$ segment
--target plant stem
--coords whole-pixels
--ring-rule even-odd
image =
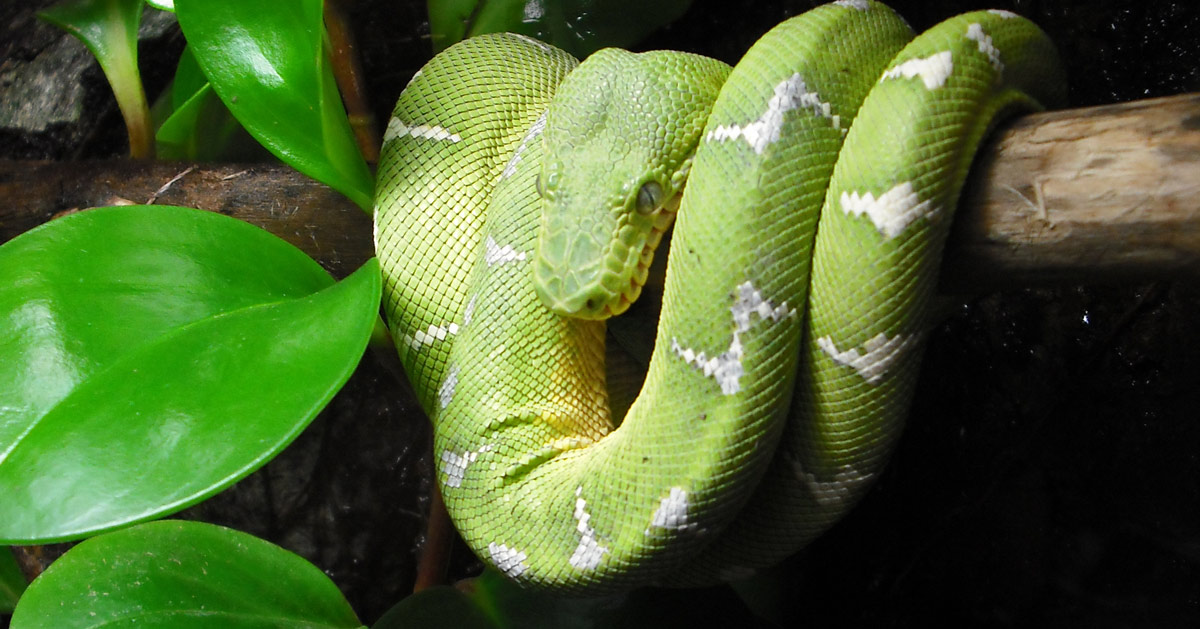
[[[135,159],[154,159],[154,147],[153,126],[145,93],[137,66],[136,33],[126,33],[126,24],[117,12],[110,12],[104,36],[109,39],[107,49],[110,54],[98,58],[113,90],[117,103],[125,122],[129,138],[130,156]],[[125,41],[133,41],[133,46],[125,45]]]

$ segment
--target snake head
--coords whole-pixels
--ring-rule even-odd
[[[624,312],[640,293],[659,241],[673,222],[687,175],[713,102],[729,68],[718,61],[691,54],[660,51],[638,54],[607,48],[592,55],[563,81],[547,113],[542,170],[537,183],[543,206],[534,267],[534,288],[545,305],[561,315],[600,320]]]

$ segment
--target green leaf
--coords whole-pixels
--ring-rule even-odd
[[[192,53],[190,46],[185,46],[177,64],[170,90],[171,106],[172,111],[179,109],[202,89],[210,83]]]
[[[131,155],[136,158],[153,158],[152,127],[148,106],[137,66],[137,33],[143,9],[142,0],[75,0],[38,13],[41,18],[65,30],[82,41],[97,59],[112,88],[128,130]]]
[[[347,379],[359,360],[377,317],[381,279],[374,259],[337,285],[320,266],[291,245],[256,227],[215,213],[164,206],[131,206],[90,210],[53,221],[0,246],[0,319],[8,323],[0,342],[0,505],[0,543],[31,543],[73,539],[173,512],[214,494],[268,461],[301,431]]]
[[[502,625],[494,622],[482,608],[467,594],[451,586],[436,586],[421,591],[405,598],[394,606],[372,626],[372,629],[403,629],[411,627],[434,629],[441,627],[456,629],[499,629]]]
[[[11,629],[81,629],[131,627],[183,629],[217,627],[229,629],[302,628],[354,628],[362,626],[336,586],[316,567],[291,552],[247,534],[209,524],[180,521],[165,521],[145,524],[90,539],[69,550],[32,583],[13,614]]]
[[[170,12],[174,12],[174,7],[173,0],[146,0],[146,4],[154,8]]]
[[[465,38],[492,32],[515,32],[531,36],[561,48],[581,59],[604,46],[628,47],[640,41],[656,29],[677,19],[688,9],[692,0],[660,0],[652,3],[640,0],[428,0],[431,33],[435,51],[439,51]]]
[[[26,580],[15,559],[10,549],[0,547],[0,614],[11,613],[27,586]]]
[[[176,14],[193,54],[220,98],[250,134],[284,162],[343,193],[368,212],[372,206],[373,179],[355,141],[339,96],[325,50],[321,0],[275,0],[271,2],[247,2],[243,0],[176,0]]]
[[[163,160],[256,162],[271,158],[246,132],[206,82],[193,96],[174,111],[159,128],[156,135],[158,157]]]

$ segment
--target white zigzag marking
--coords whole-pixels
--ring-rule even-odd
[[[570,565],[579,569],[594,569],[598,566],[604,555],[609,552],[607,548],[598,544],[596,540],[596,532],[594,528],[588,525],[591,516],[586,511],[586,501],[581,497],[582,491],[582,485],[575,490],[576,499],[573,516],[577,521],[577,531],[582,535],[577,547],[569,560]]]
[[[459,367],[456,365],[449,368],[445,379],[439,389],[439,402],[442,409],[446,409],[453,397],[458,383]]]
[[[500,176],[501,180],[506,179],[514,174],[521,160],[522,155],[530,143],[541,134],[545,127],[546,123],[546,114],[544,111],[539,117],[531,126],[522,139],[512,156],[506,164]]]
[[[869,7],[867,0],[837,0],[832,4],[852,8],[861,11],[867,11]]]
[[[541,18],[542,18],[545,12],[545,8],[540,0],[528,0],[523,11],[523,22],[532,22]]]
[[[832,505],[843,504],[853,497],[855,490],[865,483],[870,482],[873,477],[871,473],[863,474],[848,465],[841,467],[831,480],[824,481],[817,478],[816,474],[805,471],[799,460],[793,459],[791,463],[795,476],[807,485],[814,498],[819,504],[828,506]]]
[[[528,567],[523,563],[527,558],[527,554],[508,547],[503,544],[489,543],[488,549],[492,562],[498,569],[509,577],[514,579],[520,577]]]
[[[447,475],[446,486],[456,488],[461,486],[468,466],[476,460],[478,456],[491,450],[491,444],[486,444],[476,451],[466,451],[461,454],[448,450],[443,451],[441,458],[443,465],[443,472]]]
[[[389,119],[383,141],[388,142],[398,137],[406,135],[416,138],[436,140],[448,140],[452,142],[459,142],[462,138],[457,134],[452,133],[440,126],[424,125],[409,125],[394,117]]]
[[[920,76],[926,88],[931,90],[942,86],[953,70],[952,56],[950,51],[944,51],[927,57],[908,60],[886,71],[881,77],[881,81],[898,77],[909,78]]]
[[[425,331],[418,330],[411,336],[407,336],[403,339],[412,350],[418,351],[422,346],[436,342],[445,340],[448,336],[452,336],[458,333],[459,329],[458,324],[453,322],[445,326],[430,325]]]
[[[704,351],[696,352],[679,344],[676,338],[672,339],[672,351],[687,363],[702,371],[704,375],[716,379],[724,395],[732,395],[740,390],[740,378],[744,372],[742,364],[743,350],[740,340],[740,334],[748,330],[751,326],[750,316],[756,313],[760,319],[776,321],[793,314],[786,302],[776,307],[767,300],[747,281],[738,286],[738,298],[730,309],[735,327],[729,349],[719,355],[709,358]]]
[[[498,264],[502,264],[514,261],[522,261],[526,259],[526,254],[523,252],[519,252],[509,245],[500,246],[491,236],[488,236],[485,244],[486,249],[485,254],[485,261],[489,267]]]
[[[878,384],[904,354],[915,346],[919,335],[897,335],[889,338],[882,332],[863,343],[861,352],[858,347],[840,351],[828,335],[817,339],[818,346],[838,364],[851,367],[870,384]]]
[[[839,116],[831,112],[830,103],[821,101],[816,91],[810,91],[801,74],[797,73],[775,86],[773,95],[770,99],[766,110],[758,119],[743,126],[731,125],[722,125],[710,131],[706,136],[706,141],[721,141],[743,139],[757,154],[761,154],[767,146],[780,138],[783,117],[786,112],[801,108],[808,108],[816,115],[830,119],[835,129],[841,129]]]
[[[468,301],[463,312],[463,326],[469,325],[471,323],[477,304],[478,294],[474,294]]]
[[[994,46],[992,38],[985,32],[980,24],[976,23],[972,23],[968,25],[966,37],[977,42],[979,51],[987,56],[989,61],[998,73],[1004,71],[1004,65],[1000,58],[1000,51]]]
[[[932,218],[939,210],[928,200],[922,201],[916,193],[911,182],[905,182],[895,186],[878,197],[869,192],[863,194],[843,191],[839,200],[843,212],[848,215],[859,216],[866,214],[880,233],[887,239],[891,239],[903,232],[908,225],[919,218]]]
[[[688,519],[687,512],[689,504],[687,491],[680,487],[671,487],[667,497],[661,499],[660,505],[652,516],[651,527],[663,528],[673,530],[680,530],[688,527]],[[651,530],[647,529],[645,534],[650,534]]]

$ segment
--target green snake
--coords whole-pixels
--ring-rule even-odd
[[[646,584],[702,584],[745,577],[804,546],[852,506],[878,474],[904,423],[927,330],[940,255],[957,199],[977,147],[1002,117],[1061,103],[1064,83],[1053,46],[1035,24],[1007,11],[980,11],[953,17],[917,37],[888,7],[869,0],[839,0],[786,21],[764,35],[732,70],[718,61],[686,53],[601,50],[580,64],[561,51],[526,37],[504,34],[467,39],[431,59],[403,92],[388,125],[378,173],[375,241],[385,274],[385,309],[407,374],[433,422],[438,486],[460,535],[481,558],[524,585],[580,592],[612,591]],[[659,242],[674,221],[657,333],[647,367],[606,340],[606,317],[622,313],[638,296]]]

